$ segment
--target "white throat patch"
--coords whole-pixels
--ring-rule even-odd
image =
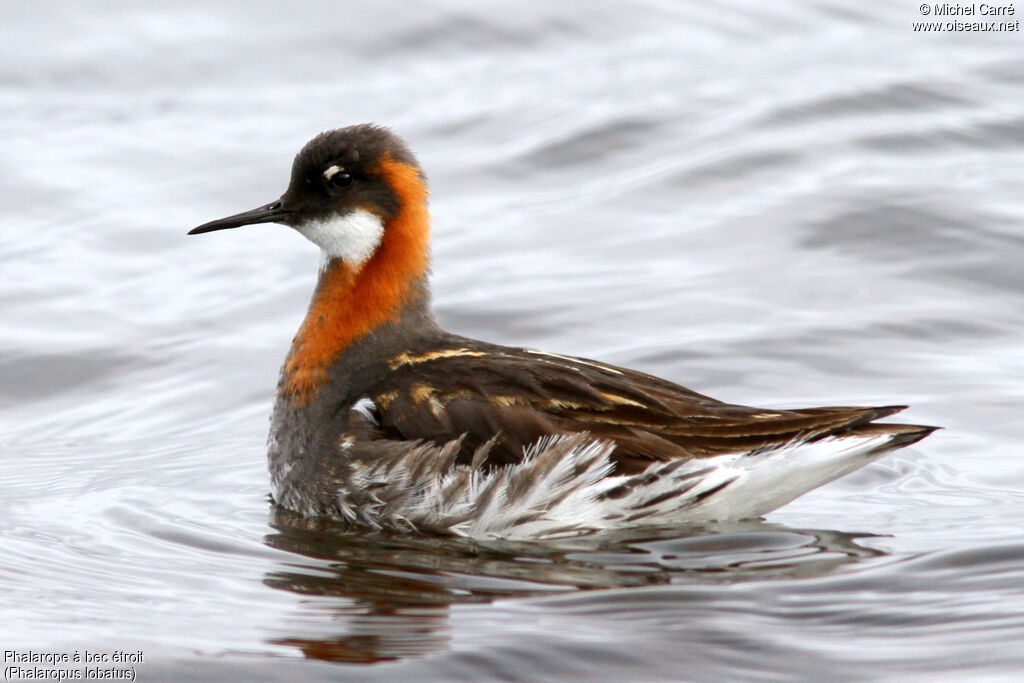
[[[342,216],[333,216],[325,220],[310,221],[295,227],[299,232],[322,249],[325,260],[332,258],[339,258],[350,264],[358,266],[366,262],[372,255],[380,244],[384,229],[384,223],[382,217],[363,209],[359,209]]]

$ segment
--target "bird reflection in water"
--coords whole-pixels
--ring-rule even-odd
[[[270,522],[275,531],[264,539],[268,546],[299,555],[265,577],[268,586],[307,597],[287,632],[267,639],[271,644],[297,648],[307,658],[336,662],[373,663],[426,655],[449,648],[451,633],[449,619],[452,606],[502,599],[559,595],[578,590],[627,590],[634,587],[676,584],[688,586],[765,580],[821,577],[849,569],[851,565],[886,555],[883,551],[862,546],[859,541],[872,535],[813,529],[798,529],[754,520],[681,529],[641,530],[541,543],[482,541],[451,537],[356,532],[330,520],[307,518],[277,507]]]

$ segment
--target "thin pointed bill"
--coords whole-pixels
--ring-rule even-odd
[[[192,229],[187,234],[192,235],[205,233],[219,230],[235,228],[247,225],[272,222],[279,222],[293,213],[283,208],[283,203],[279,200],[258,208],[209,222]]]

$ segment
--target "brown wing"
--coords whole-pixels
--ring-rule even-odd
[[[837,407],[790,410],[765,410],[723,403],[656,377],[592,361],[457,339],[451,346],[401,354],[389,360],[391,374],[370,393],[378,410],[384,439],[421,439],[441,443],[464,437],[460,461],[468,461],[477,447],[497,437],[488,461],[498,463],[519,462],[525,448],[542,436],[586,431],[618,444],[614,455],[619,473],[636,473],[655,460],[698,457],[778,446],[793,441],[854,432],[869,426],[871,431],[906,435],[905,443],[924,437],[931,429],[903,425],[868,425],[872,421],[903,409],[902,405],[875,408]]]

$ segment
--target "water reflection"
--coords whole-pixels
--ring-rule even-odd
[[[739,582],[768,579],[820,577],[885,554],[857,542],[869,536],[825,530],[795,529],[758,520],[680,529],[645,530],[534,544],[364,532],[354,532],[327,520],[310,520],[280,509],[273,511],[271,525],[277,531],[264,539],[269,546],[296,554],[295,561],[265,576],[266,585],[306,597],[288,633],[270,639],[271,644],[295,647],[307,657],[326,661],[371,663],[420,656],[447,648],[450,637],[449,614],[453,605],[485,602],[498,598],[542,596],[590,589],[623,590],[638,586]]]

